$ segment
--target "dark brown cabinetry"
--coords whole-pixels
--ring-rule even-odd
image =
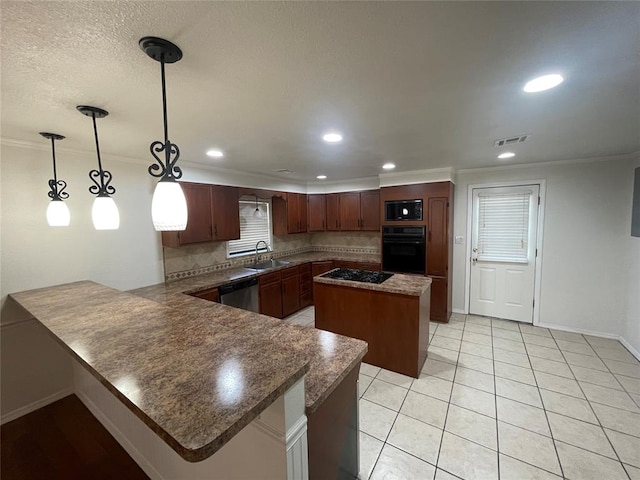
[[[240,238],[240,231],[238,195],[238,189],[234,187],[182,182],[181,186],[185,195],[188,211],[188,222],[185,230],[177,232],[162,232],[162,246],[177,247],[190,244],[214,241],[226,241]]]
[[[281,271],[271,273],[262,275],[259,278],[259,293],[260,313],[277,318],[282,318],[282,288]]]
[[[273,213],[273,231],[275,235],[282,235],[294,233],[303,233],[307,231],[307,195],[296,193],[286,193],[286,197],[275,197],[272,199]]]
[[[308,195],[308,231],[313,232],[326,231],[326,196],[322,194],[316,195]]]
[[[312,267],[310,262],[299,267],[299,274],[300,296],[300,303],[299,308],[301,309],[307,307],[313,303],[312,296]]]
[[[239,201],[239,192],[237,187],[212,185],[211,189],[213,240],[218,241],[234,240],[240,238]]]
[[[300,308],[300,282],[299,267],[291,267],[282,271],[282,316],[286,317],[299,310]]]
[[[340,230],[345,231],[379,231],[380,227],[380,197],[378,189],[373,191],[357,192],[349,192],[339,194]]]
[[[325,273],[335,268],[334,265],[334,261],[328,260],[330,261],[322,261],[312,262],[312,276],[314,277],[323,273]]]
[[[326,197],[326,226],[327,231],[340,231],[340,194],[327,194]]]
[[[453,184],[449,182],[437,182],[433,183],[388,187],[381,188],[380,213],[383,219],[385,201],[422,199],[423,203],[423,220],[409,221],[384,221],[385,225],[426,226],[426,262],[425,269],[426,275],[432,278],[431,297],[431,312],[430,316],[432,321],[448,322],[450,316],[452,296],[451,286],[452,246]]]
[[[219,295],[219,291],[217,287],[208,289],[191,294],[191,296],[211,301],[219,303],[220,302]]]

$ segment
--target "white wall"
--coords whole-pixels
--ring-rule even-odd
[[[639,351],[638,324],[638,264],[640,239],[630,239],[632,169],[640,163],[640,157],[607,160],[512,168],[458,171],[455,189],[454,235],[463,235],[466,242],[470,241],[467,225],[467,194],[469,185],[499,182],[546,180],[546,197],[541,281],[540,322],[549,325],[614,335],[621,335]],[[466,308],[465,287],[466,245],[454,245],[453,308],[463,312]]]
[[[88,191],[89,184],[88,171],[96,166],[96,154],[80,154],[57,149],[59,179],[67,180],[70,197],[67,202],[71,212],[71,225],[61,229],[47,226],[45,213],[49,201],[47,180],[52,177],[51,150],[43,138],[43,147],[30,147],[3,141],[1,147],[1,214],[0,293],[2,301],[1,334],[1,410],[4,421],[9,414],[38,401],[65,391],[71,384],[71,367],[68,357],[39,323],[29,320],[27,313],[6,298],[9,293],[86,279],[124,290],[163,282],[162,254],[159,237],[151,224],[150,209],[154,180],[148,174],[144,163],[133,163],[104,158],[104,167],[113,173],[114,198],[120,210],[121,225],[118,231],[95,231],[90,220],[93,197]]]

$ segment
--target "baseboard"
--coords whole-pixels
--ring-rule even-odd
[[[453,314],[454,313],[466,315],[467,313],[466,311],[459,309],[455,309],[455,308],[451,310]]]
[[[55,393],[12,411],[6,414],[1,416],[0,424],[4,424],[23,416],[61,399],[74,393],[73,387],[68,387]]]
[[[618,340],[634,357],[640,361],[640,353],[623,337],[619,335],[609,333],[593,331],[592,330],[560,326],[553,324],[540,323],[534,326],[536,326],[558,330],[574,333],[584,334],[597,337]]]
[[[623,345],[636,359],[640,361],[640,352],[633,347],[624,337],[620,336],[618,339]]]
[[[139,451],[128,439],[107,417],[93,402],[87,395],[80,391],[77,391],[76,394],[82,402],[98,420],[109,432],[134,460],[147,475],[153,480],[165,480]]]

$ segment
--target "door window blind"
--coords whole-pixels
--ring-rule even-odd
[[[502,262],[527,263],[529,254],[529,214],[532,191],[522,193],[498,194],[480,194],[478,210],[478,260]]]
[[[256,207],[256,201],[239,200],[240,226],[240,239],[227,241],[227,256],[232,257],[245,255],[255,253],[256,243],[261,240],[266,242],[271,247],[272,245],[270,205],[267,201],[258,201],[257,206],[261,212],[261,216],[257,217],[254,214]],[[262,243],[259,252],[266,252],[266,249]]]

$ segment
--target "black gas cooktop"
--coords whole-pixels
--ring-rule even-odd
[[[392,273],[378,272],[364,270],[348,269],[340,268],[321,275],[324,277],[343,280],[347,280],[366,283],[381,284],[392,276]]]

